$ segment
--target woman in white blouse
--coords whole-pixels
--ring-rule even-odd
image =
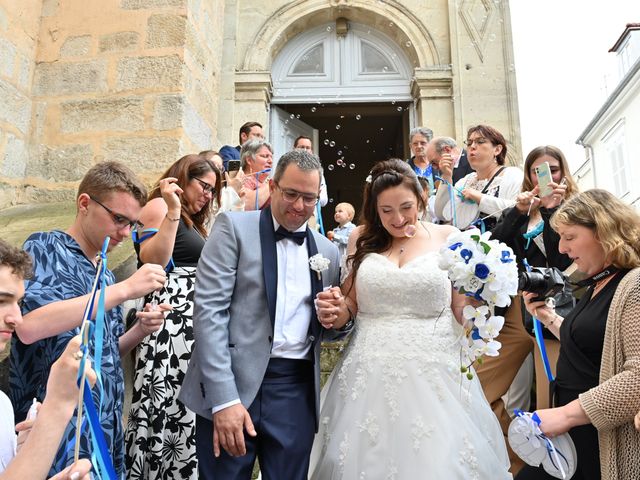
[[[485,225],[488,231],[496,223],[505,208],[513,206],[523,180],[523,173],[520,168],[504,166],[507,152],[506,140],[502,134],[491,126],[477,125],[468,129],[466,145],[469,164],[475,171],[460,179],[453,188],[454,205],[452,209],[449,187],[452,181],[453,162],[449,155],[444,155],[439,164],[440,175],[443,180],[438,189],[435,201],[436,216],[451,222],[460,229],[465,229],[479,218],[491,217],[485,219]]]

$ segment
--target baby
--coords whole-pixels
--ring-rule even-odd
[[[344,202],[336,205],[335,210],[334,219],[339,225],[327,236],[338,246],[341,257],[346,253],[346,250],[349,236],[351,232],[356,226],[350,221],[353,220],[355,213],[354,207],[349,203]]]

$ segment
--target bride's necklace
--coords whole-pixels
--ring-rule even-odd
[[[410,224],[405,227],[405,237],[402,242],[399,249],[399,254],[403,254],[409,242],[416,236],[417,232],[417,226],[413,224]],[[393,252],[393,244],[391,250]]]

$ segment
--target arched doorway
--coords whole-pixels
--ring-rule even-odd
[[[339,19],[334,23],[328,23],[298,34],[283,47],[274,60],[271,71],[273,85],[269,130],[276,157],[291,149],[295,138],[302,134],[313,138],[315,150],[323,161],[330,202],[323,210],[324,225],[328,228],[334,228],[333,211],[336,203],[346,201],[360,209],[362,185],[371,167],[377,161],[392,157],[407,158],[408,131],[415,123],[415,110],[411,87],[414,70],[404,49],[385,34],[365,25]]]

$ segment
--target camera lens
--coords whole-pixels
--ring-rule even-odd
[[[547,291],[548,287],[547,277],[542,273],[535,271],[530,272],[521,272],[519,277],[518,288],[520,290],[539,294],[543,294]]]

